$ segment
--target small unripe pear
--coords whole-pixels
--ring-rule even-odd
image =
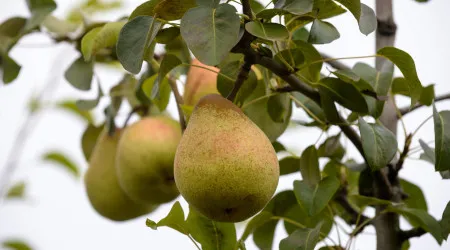
[[[155,117],[147,117],[129,126],[125,129],[118,146],[117,162],[116,166],[120,184],[123,189],[131,198],[137,202],[143,202],[153,204],[159,204],[168,202],[176,198],[179,194],[174,181],[173,168],[176,149],[181,138],[181,130],[179,124],[171,118],[160,116]]]
[[[194,106],[204,95],[215,93],[219,93],[217,89],[217,72],[219,72],[218,68],[206,65],[202,63],[197,59],[193,59],[191,63],[192,65],[189,70],[187,75],[184,93],[183,98],[185,105]]]
[[[115,166],[115,158],[117,145],[120,135],[120,131],[116,131],[114,135],[110,137],[105,131],[101,133],[93,150],[89,162],[89,167],[86,172],[84,177],[84,181],[88,197],[94,209],[103,216],[112,220],[119,221],[128,220],[148,213],[154,210],[157,206],[138,204],[130,199],[119,186]]]
[[[191,119],[178,147],[175,159],[175,181],[181,194],[191,206],[210,219],[225,222],[237,222],[245,220],[260,211],[270,200],[276,189],[279,177],[279,167],[276,154],[268,138],[238,107],[228,100],[217,94],[211,94],[202,98],[196,106],[192,114]]]

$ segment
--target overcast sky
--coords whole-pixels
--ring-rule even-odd
[[[123,223],[112,222],[97,215],[88,202],[81,179],[76,179],[53,164],[42,163],[40,156],[50,150],[62,150],[72,158],[84,173],[87,165],[82,155],[79,140],[86,124],[81,120],[63,111],[48,109],[37,123],[31,136],[27,138],[25,150],[13,179],[27,181],[27,197],[25,201],[8,201],[0,206],[0,241],[10,238],[22,238],[38,250],[59,250],[102,249],[115,250],[132,249],[136,250],[161,249],[195,249],[187,237],[171,229],[163,228],[153,231],[145,226],[145,216]],[[63,78],[64,71],[78,55],[72,47],[66,44],[47,46],[51,42],[42,35],[30,35],[22,40],[13,50],[11,55],[23,68],[17,80],[8,86],[0,86],[0,171],[3,170],[12,143],[25,118],[28,98],[50,81],[55,82],[54,93],[47,93],[45,105],[49,107],[58,100],[94,97],[95,91],[86,94],[72,88]],[[396,46],[406,51],[414,58],[420,79],[424,85],[435,83],[436,94],[450,92],[450,86],[447,75],[449,70],[450,44],[448,13],[450,1],[432,0],[427,4],[419,4],[412,0],[394,0],[395,20],[398,26]],[[400,175],[423,188],[431,215],[439,219],[445,206],[450,199],[450,181],[443,181],[430,164],[416,160],[408,160]],[[341,38],[329,45],[318,46],[319,50],[335,57],[369,55],[374,54],[374,35],[365,36],[359,33],[357,23],[349,13],[330,20],[341,33]],[[317,131],[307,128],[290,129],[279,140],[298,154],[310,144],[314,143],[319,135]],[[0,23],[13,16],[29,16],[24,0],[11,1],[1,0],[0,5]],[[105,90],[118,81],[123,71],[99,66],[96,71]],[[411,240],[412,250],[450,249],[449,242],[440,247],[430,235]],[[413,131],[421,121],[432,114],[430,108],[423,108],[406,117],[405,121],[408,132]],[[375,250],[374,228],[368,227],[367,232],[358,237],[354,249]],[[109,20],[130,12],[143,1],[128,0],[123,11],[104,15],[100,19]],[[417,138],[429,141],[434,139],[432,119],[420,131],[412,146],[418,145]],[[294,174],[280,179],[278,191],[292,188],[292,180],[301,179],[300,175]],[[57,0],[59,7],[55,15],[62,17],[76,1]],[[168,203],[147,217],[157,221],[166,215],[172,205]],[[277,232],[274,249],[278,249],[278,241],[286,236],[280,222]],[[437,104],[439,110],[450,109],[450,101]],[[169,107],[173,118],[177,117],[173,97]],[[248,249],[257,249],[250,238],[246,243]],[[408,105],[407,98],[400,98],[398,106]],[[298,110],[294,112],[294,117],[304,117],[304,113]],[[103,119],[99,108],[95,113],[98,121]],[[121,110],[119,119],[123,119],[128,110]],[[399,126],[399,145],[403,140],[402,131]],[[373,8],[374,0],[364,2]],[[354,60],[346,60],[346,64],[353,66]],[[181,198],[180,200],[186,212],[187,205]],[[409,228],[409,224],[402,222],[403,228]],[[242,224],[238,224],[238,231],[242,233]],[[373,64],[373,59],[364,59],[368,63]],[[334,229],[331,237],[337,239]],[[108,100],[102,100],[101,105],[107,104]],[[418,158],[418,153],[412,157]]]

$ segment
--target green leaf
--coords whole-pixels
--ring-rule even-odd
[[[170,28],[161,29],[158,33],[155,38],[155,41],[158,43],[164,44],[168,44],[170,43],[180,35],[180,28],[178,27],[168,27]]]
[[[428,209],[427,203],[424,195],[420,187],[406,180],[402,179],[400,179],[400,183],[403,190],[409,197],[404,200],[405,205],[410,208],[415,208],[427,211]]]
[[[408,250],[410,247],[410,243],[408,239],[407,241],[405,241],[402,243],[401,250]]]
[[[116,47],[116,52],[119,60],[125,69],[132,73],[136,74],[140,72],[143,60],[145,60],[149,54],[148,50],[150,46],[161,27],[162,23],[149,16],[138,16],[127,23],[126,23],[120,31]]]
[[[93,76],[93,63],[91,62],[86,62],[83,58],[83,56],[81,56],[75,60],[70,67],[66,70],[65,75],[66,80],[74,87],[80,90],[82,90],[86,91],[91,89],[91,85]]]
[[[79,117],[85,121],[89,123],[93,123],[93,118],[91,113],[87,111],[83,110],[80,110],[76,105],[74,101],[64,101],[56,104],[56,107],[67,111]]]
[[[284,216],[287,211],[293,206],[297,205],[296,198],[292,190],[288,190],[276,194],[266,206],[263,211],[269,212],[275,216]],[[254,230],[253,239],[256,245],[261,249],[272,249],[272,247],[276,225],[278,224],[278,220],[270,220]]]
[[[48,31],[58,37],[62,37],[74,32],[79,28],[79,24],[74,23],[64,20],[63,20],[51,15],[48,15],[42,23],[41,26],[45,27]]]
[[[411,56],[407,53],[399,49],[392,47],[385,47],[377,51],[377,55],[382,56],[386,58],[395,64],[400,70],[405,78],[408,82],[408,86],[411,99],[411,108],[420,98],[422,89],[422,85],[417,75],[416,69],[414,61]]]
[[[0,57],[2,54],[4,55],[8,54],[9,51],[12,47],[18,40],[22,34],[23,29],[27,21],[27,19],[20,17],[13,17],[6,20],[2,23],[0,25]]]
[[[166,54],[161,62],[158,77],[156,82],[157,83],[153,85],[153,88],[151,94],[151,99],[157,98],[159,95],[159,89],[161,84],[166,77],[167,74],[173,69],[182,64],[182,61],[176,56],[172,54]]]
[[[272,249],[273,242],[275,230],[278,222],[277,220],[271,220],[256,229],[253,234],[253,240],[256,246],[260,249]]]
[[[232,6],[228,4],[221,4],[215,9],[204,6],[194,8],[187,11],[181,20],[181,34],[193,54],[203,63],[207,65],[216,65],[220,63],[239,40],[239,32],[240,20],[236,9]]]
[[[183,234],[187,235],[189,234],[188,227],[187,222],[186,224],[184,212],[178,200],[173,205],[170,211],[166,217],[162,219],[157,223],[154,222],[148,219],[146,224],[150,227],[155,230],[159,227],[164,226],[169,227]]]
[[[250,5],[252,10],[256,13],[257,13],[264,9],[265,6],[257,0],[250,0]],[[204,2],[202,1],[209,2],[210,2],[210,0],[197,0],[197,3],[200,4],[199,2]],[[216,1],[218,5],[219,0],[215,0],[215,3]]]
[[[211,220],[196,212],[194,208],[190,207],[190,211],[187,220],[188,229],[193,238],[202,245],[202,250],[233,250],[237,242],[236,237],[236,232],[235,227],[233,223],[216,222]]]
[[[151,0],[143,3],[137,7],[136,8],[130,15],[128,20],[132,20],[138,16],[154,16],[155,14],[154,8],[163,0]]]
[[[31,13],[31,17],[28,20],[24,29],[26,31],[31,31],[42,23],[50,13],[52,13],[57,7],[56,3],[52,0],[26,0],[27,6]]]
[[[23,241],[19,240],[7,240],[3,242],[2,245],[4,248],[12,250],[32,250],[32,249],[28,244]]]
[[[326,157],[340,159],[344,156],[345,152],[345,150],[340,142],[340,134],[338,134],[338,135],[327,138],[324,143],[319,146],[318,152],[318,156],[321,157]]]
[[[275,16],[280,15],[280,16],[289,13],[288,11],[281,9],[276,8],[272,9],[264,9],[257,13],[256,16],[258,18],[270,20]]]
[[[352,13],[356,20],[359,20],[361,15],[361,7],[360,0],[334,0],[340,3],[344,6]]]
[[[422,91],[419,101],[421,103],[427,106],[433,105],[432,104],[435,97],[434,84],[432,84],[423,88]]]
[[[157,82],[158,75],[156,74],[155,74],[144,81],[141,87],[146,96],[158,107],[159,111],[163,112],[166,109],[169,102],[170,95],[171,91],[171,89],[168,78],[164,78],[162,82],[158,84],[161,86],[157,88],[159,93],[156,97],[152,98],[152,91],[156,88],[154,87]]]
[[[361,2],[361,15],[359,19],[359,31],[365,35],[368,35],[377,29],[377,19],[374,10]],[[357,1],[360,2],[359,0]]]
[[[279,248],[281,250],[290,250],[294,249],[309,250],[314,250],[315,246],[319,240],[320,229],[323,223],[319,223],[314,229],[304,228],[306,229],[299,229],[295,231],[286,238],[280,241]]]
[[[95,56],[96,53],[102,49],[107,48],[111,48],[115,46],[117,42],[120,31],[125,24],[124,20],[119,22],[113,22],[105,24],[103,27],[98,27],[93,29],[86,34],[83,38],[81,44],[81,49],[85,60],[87,61],[91,60],[92,56]]]
[[[367,82],[371,85],[378,96],[387,96],[391,85],[394,68],[392,62],[386,61],[383,65],[381,71],[378,71],[372,67],[364,63],[358,63],[353,67],[352,71],[361,77],[361,79]],[[377,119],[381,115],[384,107],[384,101],[378,101],[373,98],[365,96],[366,101],[369,107],[370,115]]]
[[[42,156],[42,160],[53,163],[57,164],[64,168],[70,173],[74,176],[78,178],[80,175],[79,170],[73,161],[71,160],[65,155],[61,152],[57,151],[51,151],[49,152],[48,152]]]
[[[13,81],[17,78],[21,69],[21,66],[16,63],[13,59],[6,55],[4,57],[0,56],[0,66],[2,66],[3,75],[2,79],[5,84],[11,83]]]
[[[421,227],[431,234],[436,240],[440,245],[443,240],[442,234],[441,227],[438,221],[424,210],[412,208],[410,208],[403,206],[394,206],[388,209],[403,216]]]
[[[280,175],[285,175],[289,174],[294,173],[300,170],[300,158],[292,156],[289,156],[284,158],[279,161],[280,173]]]
[[[255,21],[251,21],[251,22],[246,23],[245,28],[249,33],[257,37],[267,40],[274,41],[283,40],[289,37],[289,33],[285,26],[282,25],[277,23],[263,23]]]
[[[320,230],[321,239],[325,238],[330,232],[333,225],[332,215],[330,214],[330,210],[325,209],[320,213],[314,216],[309,216],[305,210],[298,205],[293,206],[287,211],[283,217],[290,220],[284,220],[284,226],[288,234],[292,233],[296,230],[303,227],[299,227],[299,224],[307,228],[315,228],[318,224],[323,223],[323,224]],[[289,222],[296,221],[296,224],[291,223]]]
[[[98,84],[98,93],[96,98],[95,99],[81,100],[77,100],[76,103],[75,103],[79,110],[90,110],[96,107],[98,104],[100,100],[103,95],[103,93],[101,89],[100,84]]]
[[[83,154],[87,162],[88,160],[89,162],[90,157],[95,146],[97,141],[97,139],[100,134],[103,130],[104,125],[101,125],[97,127],[92,124],[88,124],[88,125],[83,133],[81,141],[81,145]]]
[[[364,98],[357,88],[353,85],[345,82],[337,78],[331,78],[327,77],[320,80],[319,85],[319,90],[328,94],[332,99],[340,104],[345,107],[353,111],[361,113],[368,113],[368,107],[366,102]]]
[[[286,93],[282,93],[284,94],[279,94],[269,97],[267,104],[268,113],[273,121],[278,123],[282,123],[285,122],[286,114],[289,110],[289,106],[291,106],[291,102]]]
[[[221,0],[198,0],[196,1],[199,6],[207,6],[213,8],[217,7],[219,5],[220,1]]]
[[[424,152],[425,153],[421,154],[420,159],[427,161],[434,165],[435,165],[436,160],[435,159],[435,150],[427,145],[423,140],[419,139],[419,141],[420,145]]]
[[[260,227],[266,223],[272,220],[273,214],[269,212],[265,211],[262,211],[251,219],[246,225],[245,229],[240,239],[240,240],[245,241],[251,233],[253,233],[256,228]]]
[[[340,37],[340,35],[338,31],[332,24],[328,22],[322,21],[319,19],[315,19],[312,25],[309,35],[308,42],[314,44],[327,44],[332,42]]]
[[[334,102],[329,91],[324,88],[319,88],[319,92],[321,99],[320,98],[321,103],[321,107],[323,111],[328,122],[333,123],[337,123],[341,122],[340,116],[338,112]]]
[[[443,171],[450,170],[450,111],[444,111],[438,112],[435,106],[433,106],[433,112],[435,135],[435,160],[436,158],[435,169],[437,171]]]
[[[361,135],[363,151],[366,159],[372,171],[378,170],[386,166],[394,157],[397,151],[398,144],[395,135],[389,130],[382,125],[376,124],[369,124],[365,122],[361,117],[359,120],[359,127]]]
[[[272,145],[274,148],[276,153],[284,151],[286,151],[286,149],[284,145],[277,141],[276,141],[272,143]]]
[[[23,181],[21,181],[16,183],[11,187],[9,189],[7,192],[6,197],[8,199],[16,199],[23,198],[25,193],[26,183]]]
[[[292,105],[289,105],[287,110],[288,111],[284,112],[285,117],[281,123],[273,121],[273,120],[268,113],[268,100],[267,96],[269,93],[263,80],[259,80],[256,87],[253,91],[251,95],[246,99],[242,107],[242,109],[247,116],[261,129],[272,142],[276,140],[286,129],[289,123],[292,112]],[[285,96],[286,99],[289,99],[289,96]]]
[[[442,231],[442,235],[444,240],[447,240],[450,233],[450,201],[449,201],[446,206],[446,207],[443,212],[441,221],[440,222],[441,229]]]
[[[292,93],[295,99],[294,104],[295,102],[296,107],[300,107],[304,108],[306,113],[311,117],[313,115],[317,118],[322,121],[325,121],[326,119],[324,112],[320,106],[315,102],[309,98],[297,91]],[[300,102],[303,106],[299,105]],[[311,116],[310,112],[311,113],[313,114]]]
[[[301,50],[297,48],[293,49],[288,49],[281,51],[275,55],[274,60],[282,64],[286,64],[286,63],[291,67],[295,69],[304,63],[305,59],[305,58]]]
[[[319,166],[318,155],[317,151],[314,145],[311,145],[303,151],[300,160],[300,170],[302,177],[303,181],[307,184],[311,186],[313,186],[319,183],[321,179]]]
[[[192,8],[196,7],[196,0],[162,0],[154,7],[155,17],[163,19],[169,21],[181,19],[186,12],[187,11]]]
[[[312,11],[313,7],[314,0],[304,0],[300,1],[294,0],[286,0],[286,2],[284,6],[283,5],[283,9],[293,14],[298,15],[303,15],[307,13]]]
[[[300,70],[300,74],[304,75],[306,78],[314,82],[317,82],[320,78],[320,72],[323,64],[322,62],[318,63],[317,62],[322,60],[322,57],[315,47],[309,43],[305,41],[299,40],[295,40],[293,36],[293,38],[294,42],[296,46],[303,54],[305,58],[306,64],[309,65],[307,68]],[[306,37],[308,37],[310,33],[308,33]]]
[[[308,212],[309,216],[315,215],[319,213],[327,206],[331,199],[338,189],[340,184],[338,179],[334,177],[328,176],[321,180],[317,185],[311,186],[305,181],[294,181],[294,192],[297,199],[300,205]]]

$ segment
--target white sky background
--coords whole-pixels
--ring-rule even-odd
[[[153,231],[145,226],[145,216],[128,222],[116,223],[105,219],[96,214],[88,202],[81,179],[76,179],[54,165],[40,162],[40,156],[49,150],[62,150],[70,156],[84,172],[87,166],[81,153],[80,138],[85,126],[83,121],[65,111],[50,110],[44,112],[32,135],[28,140],[13,180],[25,180],[27,184],[27,199],[23,201],[8,201],[0,206],[0,241],[10,238],[22,238],[38,250],[58,250],[101,249],[117,250],[130,249],[139,250],[158,249],[195,249],[187,237],[171,229],[163,228]],[[0,86],[0,171],[4,166],[12,143],[26,115],[26,106],[30,95],[50,81],[57,81],[55,93],[45,100],[49,104],[59,100],[94,97],[96,89],[87,95],[73,88],[63,79],[63,73],[77,55],[72,47],[66,44],[32,49],[29,45],[50,44],[49,39],[39,35],[30,35],[22,40],[13,50],[11,55],[23,68],[17,80],[8,86]],[[419,76],[423,84],[436,83],[436,94],[450,92],[450,84],[446,76],[449,70],[450,44],[448,13],[450,1],[432,0],[427,4],[419,4],[411,0],[394,1],[395,20],[398,26],[396,46],[406,51],[414,58]],[[440,219],[442,212],[450,198],[450,181],[442,181],[431,165],[423,161],[407,160],[401,176],[422,187],[428,203],[429,211],[434,217]],[[329,45],[318,46],[319,50],[333,57],[358,56],[374,54],[374,35],[365,36],[359,33],[357,24],[352,15],[348,13],[330,20],[341,33],[341,38]],[[319,132],[307,128],[290,129],[279,139],[297,154],[318,138]],[[0,0],[0,23],[12,16],[29,16],[24,0],[9,1]],[[121,71],[99,66],[96,70],[105,91],[120,79]],[[411,240],[412,249],[450,249],[450,242],[440,247],[430,235]],[[409,132],[413,131],[421,121],[432,114],[431,108],[423,108],[404,119]],[[354,249],[375,250],[374,228],[369,227],[366,234],[358,236]],[[432,119],[420,130],[412,145],[418,145],[417,138],[427,141],[434,139]],[[109,20],[130,12],[143,1],[127,0],[126,11],[105,15],[100,19]],[[301,177],[295,174],[281,178],[278,191],[292,188],[292,181]],[[58,0],[57,16],[62,17],[75,1]],[[162,206],[148,217],[156,221],[164,217],[170,209],[170,204]],[[278,249],[278,241],[286,236],[280,222],[273,249]],[[438,110],[450,109],[450,101],[438,103]],[[173,117],[177,117],[173,97],[169,106]],[[247,249],[257,249],[251,238],[246,241]],[[399,147],[403,144],[403,130],[399,127]],[[408,105],[409,100],[400,97],[399,106]],[[305,118],[304,114],[298,110],[293,115],[298,118]],[[103,119],[99,108],[96,113],[97,120]],[[374,0],[362,1],[373,8]],[[123,109],[119,118],[126,116],[127,110]],[[373,64],[373,59],[369,58],[362,61]],[[347,65],[353,65],[354,60],[346,60]],[[103,100],[100,105],[105,106],[109,101]],[[243,229],[241,224],[238,228],[239,236]],[[336,233],[333,229],[332,236],[337,241]],[[183,207],[188,207],[181,198]],[[403,223],[404,228],[410,227]]]

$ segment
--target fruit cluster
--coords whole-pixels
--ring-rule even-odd
[[[180,193],[191,206],[205,216],[215,221],[234,222],[242,221],[254,215],[266,205],[273,195],[278,184],[279,170],[277,156],[267,136],[235,105],[230,101],[217,94],[216,83],[217,69],[203,65],[195,59],[192,66],[188,73],[184,96],[186,105],[195,105],[186,129],[182,136],[179,124],[170,118],[163,116],[145,117],[122,130],[118,129],[110,136],[105,130],[99,137],[89,160],[89,167],[85,175],[85,186],[90,201],[95,210],[104,217],[118,221],[128,220],[152,212],[161,204],[174,200]]]

